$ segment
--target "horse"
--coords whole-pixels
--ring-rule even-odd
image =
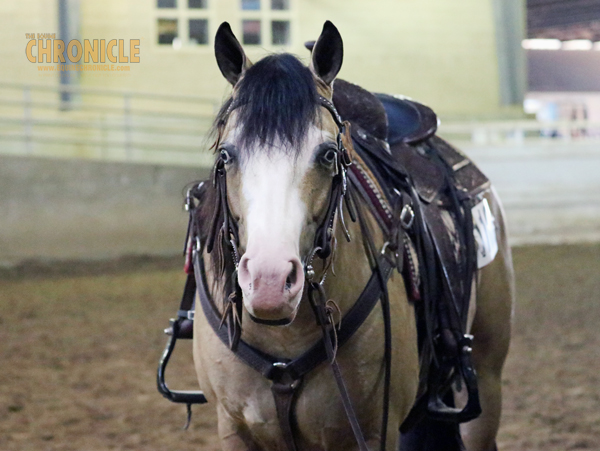
[[[402,226],[387,231],[351,177],[361,167],[371,194],[385,191],[383,182],[365,163],[367,156],[354,150],[351,126],[339,113],[333,101],[343,57],[343,41],[336,27],[328,20],[312,49],[309,66],[288,53],[272,54],[252,64],[227,23],[222,23],[215,37],[216,60],[223,76],[233,87],[231,96],[223,105],[215,121],[215,163],[212,180],[199,185],[198,203],[190,233],[190,267],[196,281],[195,302],[204,311],[196,313],[193,328],[193,355],[199,384],[209,402],[215,403],[222,450],[363,450],[422,449],[423,437],[411,440],[399,432],[421,393],[424,359],[419,342],[419,322],[415,312],[418,301],[410,296],[425,276],[406,269],[415,262],[401,250],[415,248],[406,237],[413,221],[420,220],[415,199],[395,190],[401,200],[398,209],[386,207]],[[492,187],[482,193],[493,219],[497,253],[490,263],[474,272],[469,282],[465,336],[474,336],[468,347],[477,376],[481,415],[460,425],[460,438],[468,451],[492,451],[495,446],[501,411],[501,375],[509,344],[514,287],[512,263],[500,201]],[[458,407],[469,402],[455,377],[446,392]],[[356,313],[357,299],[365,299],[369,306],[361,315]],[[412,274],[416,287],[400,272]],[[436,435],[435,422],[425,435]]]

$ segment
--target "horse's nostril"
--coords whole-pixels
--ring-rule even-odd
[[[296,266],[292,261],[292,269],[291,271],[288,275],[286,279],[285,289],[289,291],[294,284],[296,283],[297,277],[297,270]]]

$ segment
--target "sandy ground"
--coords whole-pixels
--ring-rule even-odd
[[[162,330],[176,311],[184,280],[179,259],[155,261],[137,259],[106,264],[57,266],[31,265],[21,270],[0,273],[0,451],[51,450],[218,450],[215,416],[212,406],[195,406],[191,428],[184,432],[185,407],[168,402],[156,392],[155,369],[165,341]],[[512,346],[504,377],[505,404],[498,449],[506,451],[600,450],[600,245],[571,246],[516,248],[514,254],[518,291],[518,297]],[[174,388],[196,388],[188,343],[178,348],[168,375],[169,384]]]

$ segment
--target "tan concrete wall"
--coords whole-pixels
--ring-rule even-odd
[[[309,2],[316,7],[303,10],[301,21],[306,32],[301,33],[306,36],[317,36],[323,21],[328,18],[338,25],[345,42],[345,62],[340,76],[375,91],[405,94],[431,106],[440,113],[475,114],[492,111],[499,107],[497,70],[491,2],[479,0],[450,1],[446,0],[383,0],[373,1],[347,0],[342,3],[330,1],[323,2],[317,1]]]
[[[446,0],[292,0],[292,46],[288,50],[305,58],[309,55],[302,45],[303,41],[317,38],[324,20],[330,19],[339,27],[345,42],[345,62],[340,76],[372,90],[405,94],[432,106],[442,114],[488,114],[499,110],[498,76],[491,0],[463,0],[459,2]],[[214,62],[212,46],[183,47],[179,50],[155,44],[156,18],[165,12],[155,8],[156,1],[140,0],[81,0],[81,39],[140,39],[140,64],[131,64],[131,72],[125,74],[105,73],[81,73],[81,85],[87,86],[199,95],[221,98],[229,91]],[[26,32],[58,32],[56,1],[24,0],[17,2],[3,2],[0,6],[0,34],[3,44],[0,48],[0,56],[7,61],[0,76],[1,80],[45,83],[58,82],[57,74],[41,74],[25,59]],[[238,35],[241,27],[241,13],[238,9],[239,0],[212,0],[209,21],[211,39],[221,21],[229,20]],[[247,48],[249,56],[256,59],[274,48]]]
[[[189,183],[209,176],[205,170],[176,167],[96,162],[81,160],[60,160],[39,158],[0,156],[0,266],[14,266],[29,260],[43,261],[112,259],[130,255],[173,256],[182,250],[188,215],[183,210],[184,188]]]
[[[38,261],[111,259],[126,256],[173,256],[181,252],[188,217],[182,208],[184,188],[188,183],[208,176],[207,170],[161,166],[0,156],[0,266],[13,266],[32,259]],[[541,145],[479,147],[471,145],[463,148],[492,180],[505,206],[510,239],[513,244],[540,243],[555,243],[600,240],[600,182],[596,169],[600,164],[600,153],[594,144],[565,145],[555,144],[548,159],[548,147]]]

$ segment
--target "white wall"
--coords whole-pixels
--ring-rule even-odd
[[[484,147],[463,145],[463,149],[480,167],[492,181],[502,199],[507,215],[510,237],[512,244],[537,243],[552,243],[600,240],[600,143],[573,142],[568,143],[558,140],[544,143],[518,146],[506,144],[499,146],[488,145]]]

